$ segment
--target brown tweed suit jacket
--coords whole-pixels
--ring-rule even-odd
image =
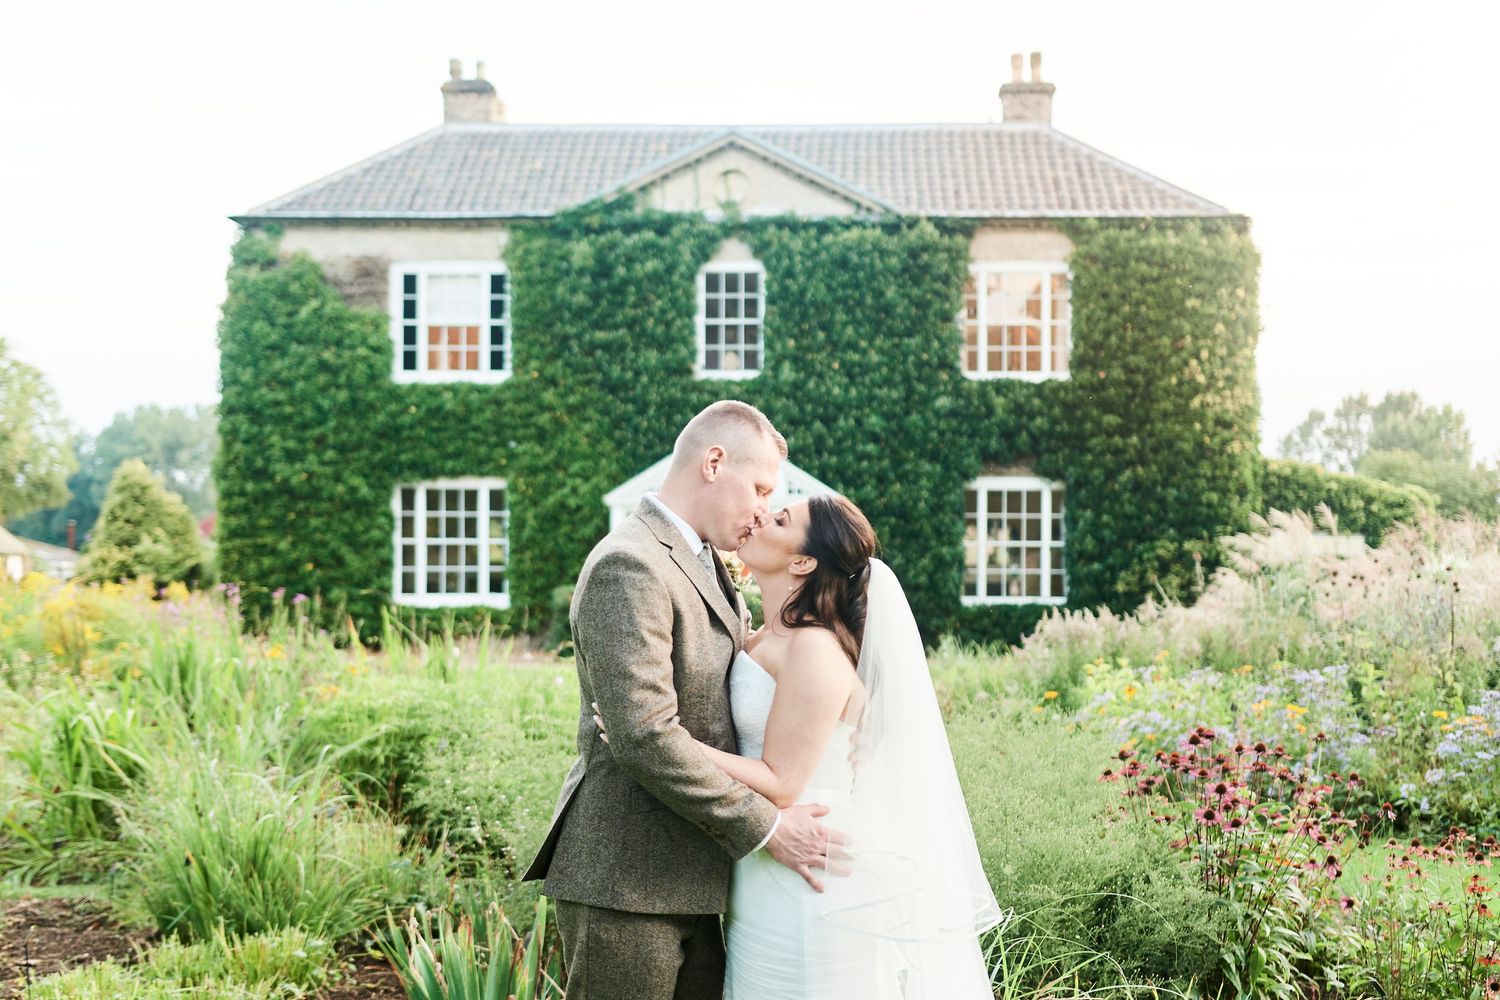
[[[748,632],[748,614],[737,592],[732,606],[723,588],[734,589],[720,563],[716,582],[675,525],[646,497],[632,515],[593,548],[578,577],[569,614],[581,697],[577,758],[564,782],[549,832],[523,879],[544,878],[543,891],[553,898],[638,913],[680,914],[724,912],[732,863],[750,852],[769,832],[778,810],[770,801],[721,772],[692,741],[694,737],[731,754],[738,749],[728,701],[727,671]],[[597,701],[609,736],[608,744],[599,739],[589,703]]]

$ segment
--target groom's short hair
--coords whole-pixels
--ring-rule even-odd
[[[708,447],[718,444],[724,446],[732,463],[746,457],[754,443],[768,441],[774,445],[781,459],[785,460],[788,455],[787,443],[764,413],[754,406],[739,400],[720,400],[705,407],[685,425],[675,442],[671,469],[674,473],[699,460]]]

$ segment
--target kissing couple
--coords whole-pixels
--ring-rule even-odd
[[[983,870],[935,696],[919,631],[901,584],[876,551],[876,534],[859,508],[843,496],[814,496],[768,510],[788,444],[764,414],[749,403],[724,399],[699,411],[678,435],[665,482],[592,549],[578,576],[569,613],[581,699],[577,759],[565,779],[548,833],[524,879],[540,879],[556,907],[570,1000],[985,1000],[993,996],[978,937],[1002,918]],[[763,595],[764,625],[758,630],[716,550],[735,551]]]

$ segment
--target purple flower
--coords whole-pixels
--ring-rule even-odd
[[[273,601],[280,601],[285,594],[287,588],[283,587],[279,587],[272,592]]]
[[[292,603],[294,606],[305,602],[309,599],[306,594],[298,593],[292,597]]]

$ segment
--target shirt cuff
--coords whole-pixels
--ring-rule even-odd
[[[770,829],[763,840],[752,849],[752,854],[766,846],[774,834],[779,824],[781,816],[779,809]]]

